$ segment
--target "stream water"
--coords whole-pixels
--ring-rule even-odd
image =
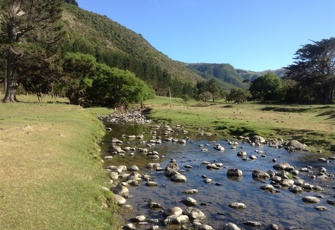
[[[175,227],[167,227],[162,225],[163,216],[161,209],[151,210],[147,205],[149,200],[159,203],[165,208],[177,207],[186,208],[182,201],[188,197],[194,198],[199,204],[198,208],[207,216],[202,222],[209,225],[214,229],[222,229],[225,224],[229,222],[235,223],[241,229],[255,229],[244,224],[248,221],[257,221],[263,225],[256,229],[269,229],[269,224],[277,224],[282,229],[321,229],[325,230],[335,229],[335,206],[328,204],[327,200],[334,200],[335,190],[335,183],[334,176],[324,180],[312,178],[311,173],[300,173],[298,177],[313,185],[320,185],[324,191],[309,190],[296,195],[285,188],[277,188],[278,193],[270,193],[259,188],[266,183],[270,184],[271,180],[259,181],[252,178],[252,170],[274,170],[272,158],[276,158],[277,162],[287,162],[298,170],[309,165],[312,171],[317,172],[322,167],[326,168],[328,174],[335,174],[335,160],[325,163],[318,160],[320,155],[308,152],[298,152],[290,153],[284,149],[272,148],[265,146],[255,147],[245,142],[240,142],[236,148],[232,147],[225,138],[218,136],[203,136],[186,134],[176,131],[172,135],[177,138],[190,137],[185,145],[174,142],[164,142],[148,148],[149,151],[157,151],[162,158],[155,160],[136,151],[133,156],[127,151],[124,156],[113,156],[112,160],[105,161],[105,166],[112,165],[137,165],[140,169],[140,173],[152,175],[159,186],[154,187],[147,187],[143,181],[139,186],[129,187],[132,198],[127,199],[127,204],[133,205],[134,211],[130,214],[124,216],[125,222],[130,222],[133,217],[140,215],[145,215],[147,219],[158,219],[160,229],[179,229]],[[154,132],[148,125],[121,124],[111,125],[112,131],[107,133],[102,144],[103,157],[110,154],[111,138],[117,138],[123,141],[122,147],[146,148],[146,144],[136,139],[130,140],[122,134],[133,135],[144,134],[144,140],[150,140],[154,133],[163,137],[159,130]],[[187,177],[187,181],[183,183],[173,183],[160,171],[145,169],[146,164],[150,162],[159,162],[163,170],[171,159],[175,159],[181,169],[186,170],[182,173]],[[229,168],[237,168],[243,171],[243,176],[238,180],[229,179],[226,174]],[[221,163],[225,166],[218,170],[208,170],[203,161]],[[241,150],[247,152],[248,156],[253,155],[258,157],[253,160],[243,160],[236,155]],[[320,203],[316,204],[305,203],[302,198],[306,196],[315,196],[320,199]],[[228,206],[234,202],[240,202],[246,204],[246,209],[237,210]],[[199,189],[197,194],[188,195],[181,192],[188,189]],[[222,152],[214,149],[214,143],[219,143],[226,149]],[[150,229],[154,224],[150,223],[146,225],[140,225],[136,229]],[[316,210],[314,206],[323,206],[328,209],[324,211]],[[205,176],[213,180],[209,185],[203,181]],[[200,144],[208,149],[208,153],[201,151]],[[263,151],[262,155],[257,152]]]

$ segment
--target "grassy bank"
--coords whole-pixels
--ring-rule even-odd
[[[149,114],[151,118],[173,124],[181,124],[196,130],[201,129],[207,131],[216,132],[225,135],[252,135],[257,134],[269,138],[297,139],[314,148],[314,150],[318,149],[331,150],[335,151],[335,106],[311,105],[280,105],[258,104],[247,103],[243,104],[225,104],[221,103],[213,104],[206,104],[193,101],[186,103],[180,99],[174,98],[170,101],[170,98],[158,97],[145,103],[153,109]]]
[[[61,103],[32,103],[36,99],[29,97],[18,97],[27,103],[4,104],[0,103],[0,221],[0,229],[119,229],[119,223],[115,213],[116,207],[104,208],[103,203],[107,202],[111,194],[102,191],[101,186],[105,184],[108,179],[101,166],[98,149],[97,142],[104,134],[102,126],[96,118],[97,113],[108,112],[107,109],[82,109],[81,107],[68,105]]]

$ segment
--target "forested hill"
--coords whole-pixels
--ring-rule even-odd
[[[63,13],[63,19],[67,32],[67,41],[63,49],[68,52],[78,52],[86,54],[90,54],[96,58],[98,62],[107,64],[112,67],[117,67],[121,69],[127,69],[133,72],[140,78],[153,87],[158,95],[162,95],[166,94],[166,88],[171,87],[175,95],[181,92],[184,84],[190,83],[193,85],[198,81],[207,80],[213,78],[217,80],[224,89],[230,89],[238,87],[246,89],[248,86],[247,82],[267,73],[269,71],[257,72],[235,69],[231,64],[207,64],[203,63],[193,64],[187,64],[172,60],[167,56],[156,49],[146,40],[142,36],[112,20],[105,16],[84,10],[77,6],[77,2],[72,0],[67,0],[67,2],[72,4],[66,4]],[[278,76],[282,76],[282,71],[275,72]]]
[[[195,84],[198,80],[204,80],[197,73],[187,68],[180,62],[174,61],[156,49],[146,40],[142,36],[106,17],[92,12],[89,12],[71,4],[66,4],[65,8],[63,12],[63,18],[65,26],[68,32],[68,38],[65,47],[65,51],[74,52],[79,52],[92,55],[97,58],[97,61],[113,67],[117,67],[123,69],[129,69],[142,79],[152,85],[155,89],[164,83],[171,84],[171,79],[178,79],[184,82],[191,82]]]
[[[213,78],[217,80],[224,89],[230,89],[238,87],[244,89],[248,88],[248,82],[252,81],[258,77],[264,75],[269,72],[274,72],[277,76],[282,77],[284,73],[284,69],[280,69],[272,71],[271,70],[259,72],[250,71],[239,69],[235,69],[232,65],[228,64],[222,64],[200,63],[193,64],[185,64],[188,68],[195,71],[205,79],[209,79]]]

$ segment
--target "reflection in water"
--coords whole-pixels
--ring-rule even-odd
[[[334,199],[334,191],[335,181],[332,177],[323,181],[316,179],[312,179],[310,175],[299,174],[299,177],[314,185],[320,185],[324,190],[320,192],[312,191],[302,193],[298,195],[291,192],[286,188],[276,188],[280,193],[272,193],[261,190],[260,187],[265,183],[271,183],[270,179],[262,182],[252,179],[252,171],[256,169],[266,171],[274,169],[272,159],[276,158],[278,162],[288,162],[297,169],[310,165],[316,170],[324,166],[331,175],[335,173],[335,162],[327,164],[318,162],[312,153],[290,153],[283,149],[270,148],[266,146],[253,147],[247,143],[240,143],[236,149],[232,149],[225,140],[218,136],[210,137],[191,136],[185,145],[174,142],[167,142],[150,147],[148,151],[157,151],[160,156],[167,156],[158,160],[152,160],[136,151],[134,157],[127,153],[123,156],[116,156],[105,164],[113,165],[140,166],[142,174],[148,174],[154,177],[159,186],[155,187],[146,187],[143,182],[140,186],[130,188],[130,193],[133,197],[126,202],[134,207],[134,213],[126,217],[126,221],[138,215],[144,215],[149,219],[164,219],[160,210],[152,210],[147,207],[147,202],[151,200],[160,204],[165,208],[177,206],[187,208],[181,201],[191,196],[200,204],[198,208],[208,216],[203,222],[211,226],[215,229],[222,229],[225,223],[233,222],[242,229],[252,229],[242,223],[249,221],[257,221],[262,223],[261,229],[266,229],[269,225],[274,223],[287,229],[335,229],[335,207],[326,203],[328,199]],[[145,148],[146,144],[139,140],[130,140],[122,138],[122,134],[144,134],[144,140],[150,140],[155,133],[147,127],[140,125],[131,125],[112,125],[112,131],[108,133],[102,146],[104,154],[107,155],[110,148],[109,143],[112,137],[118,138],[124,142],[122,147],[129,146]],[[188,178],[186,183],[173,183],[165,176],[163,172],[145,169],[145,165],[150,162],[159,162],[164,169],[171,159],[175,159],[181,169],[186,171],[182,173]],[[239,180],[229,179],[226,175],[228,168],[237,168],[243,171],[243,176]],[[308,195],[321,197],[319,204],[305,204],[301,198]],[[208,170],[206,166],[202,164],[204,161],[221,163],[225,166],[219,170]],[[236,153],[242,149],[249,155],[256,155],[258,159],[245,161],[238,157]],[[243,202],[247,208],[242,210],[236,210],[229,207],[232,202]],[[214,140],[225,148],[224,153],[214,150]],[[189,189],[198,189],[200,193],[189,195],[183,194],[182,191]],[[326,206],[327,211],[318,211],[313,208],[317,205]],[[186,137],[180,132],[176,131],[173,136],[179,138]],[[209,185],[204,182],[204,176],[213,180]],[[200,145],[204,145],[209,152],[201,152]],[[265,153],[263,157],[255,152],[260,149]],[[150,225],[137,227],[139,229],[149,229]],[[186,170],[185,165],[192,166]]]

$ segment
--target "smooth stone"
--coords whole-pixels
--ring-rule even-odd
[[[321,200],[317,198],[312,196],[306,196],[301,199],[306,203],[319,203],[320,201]]]

